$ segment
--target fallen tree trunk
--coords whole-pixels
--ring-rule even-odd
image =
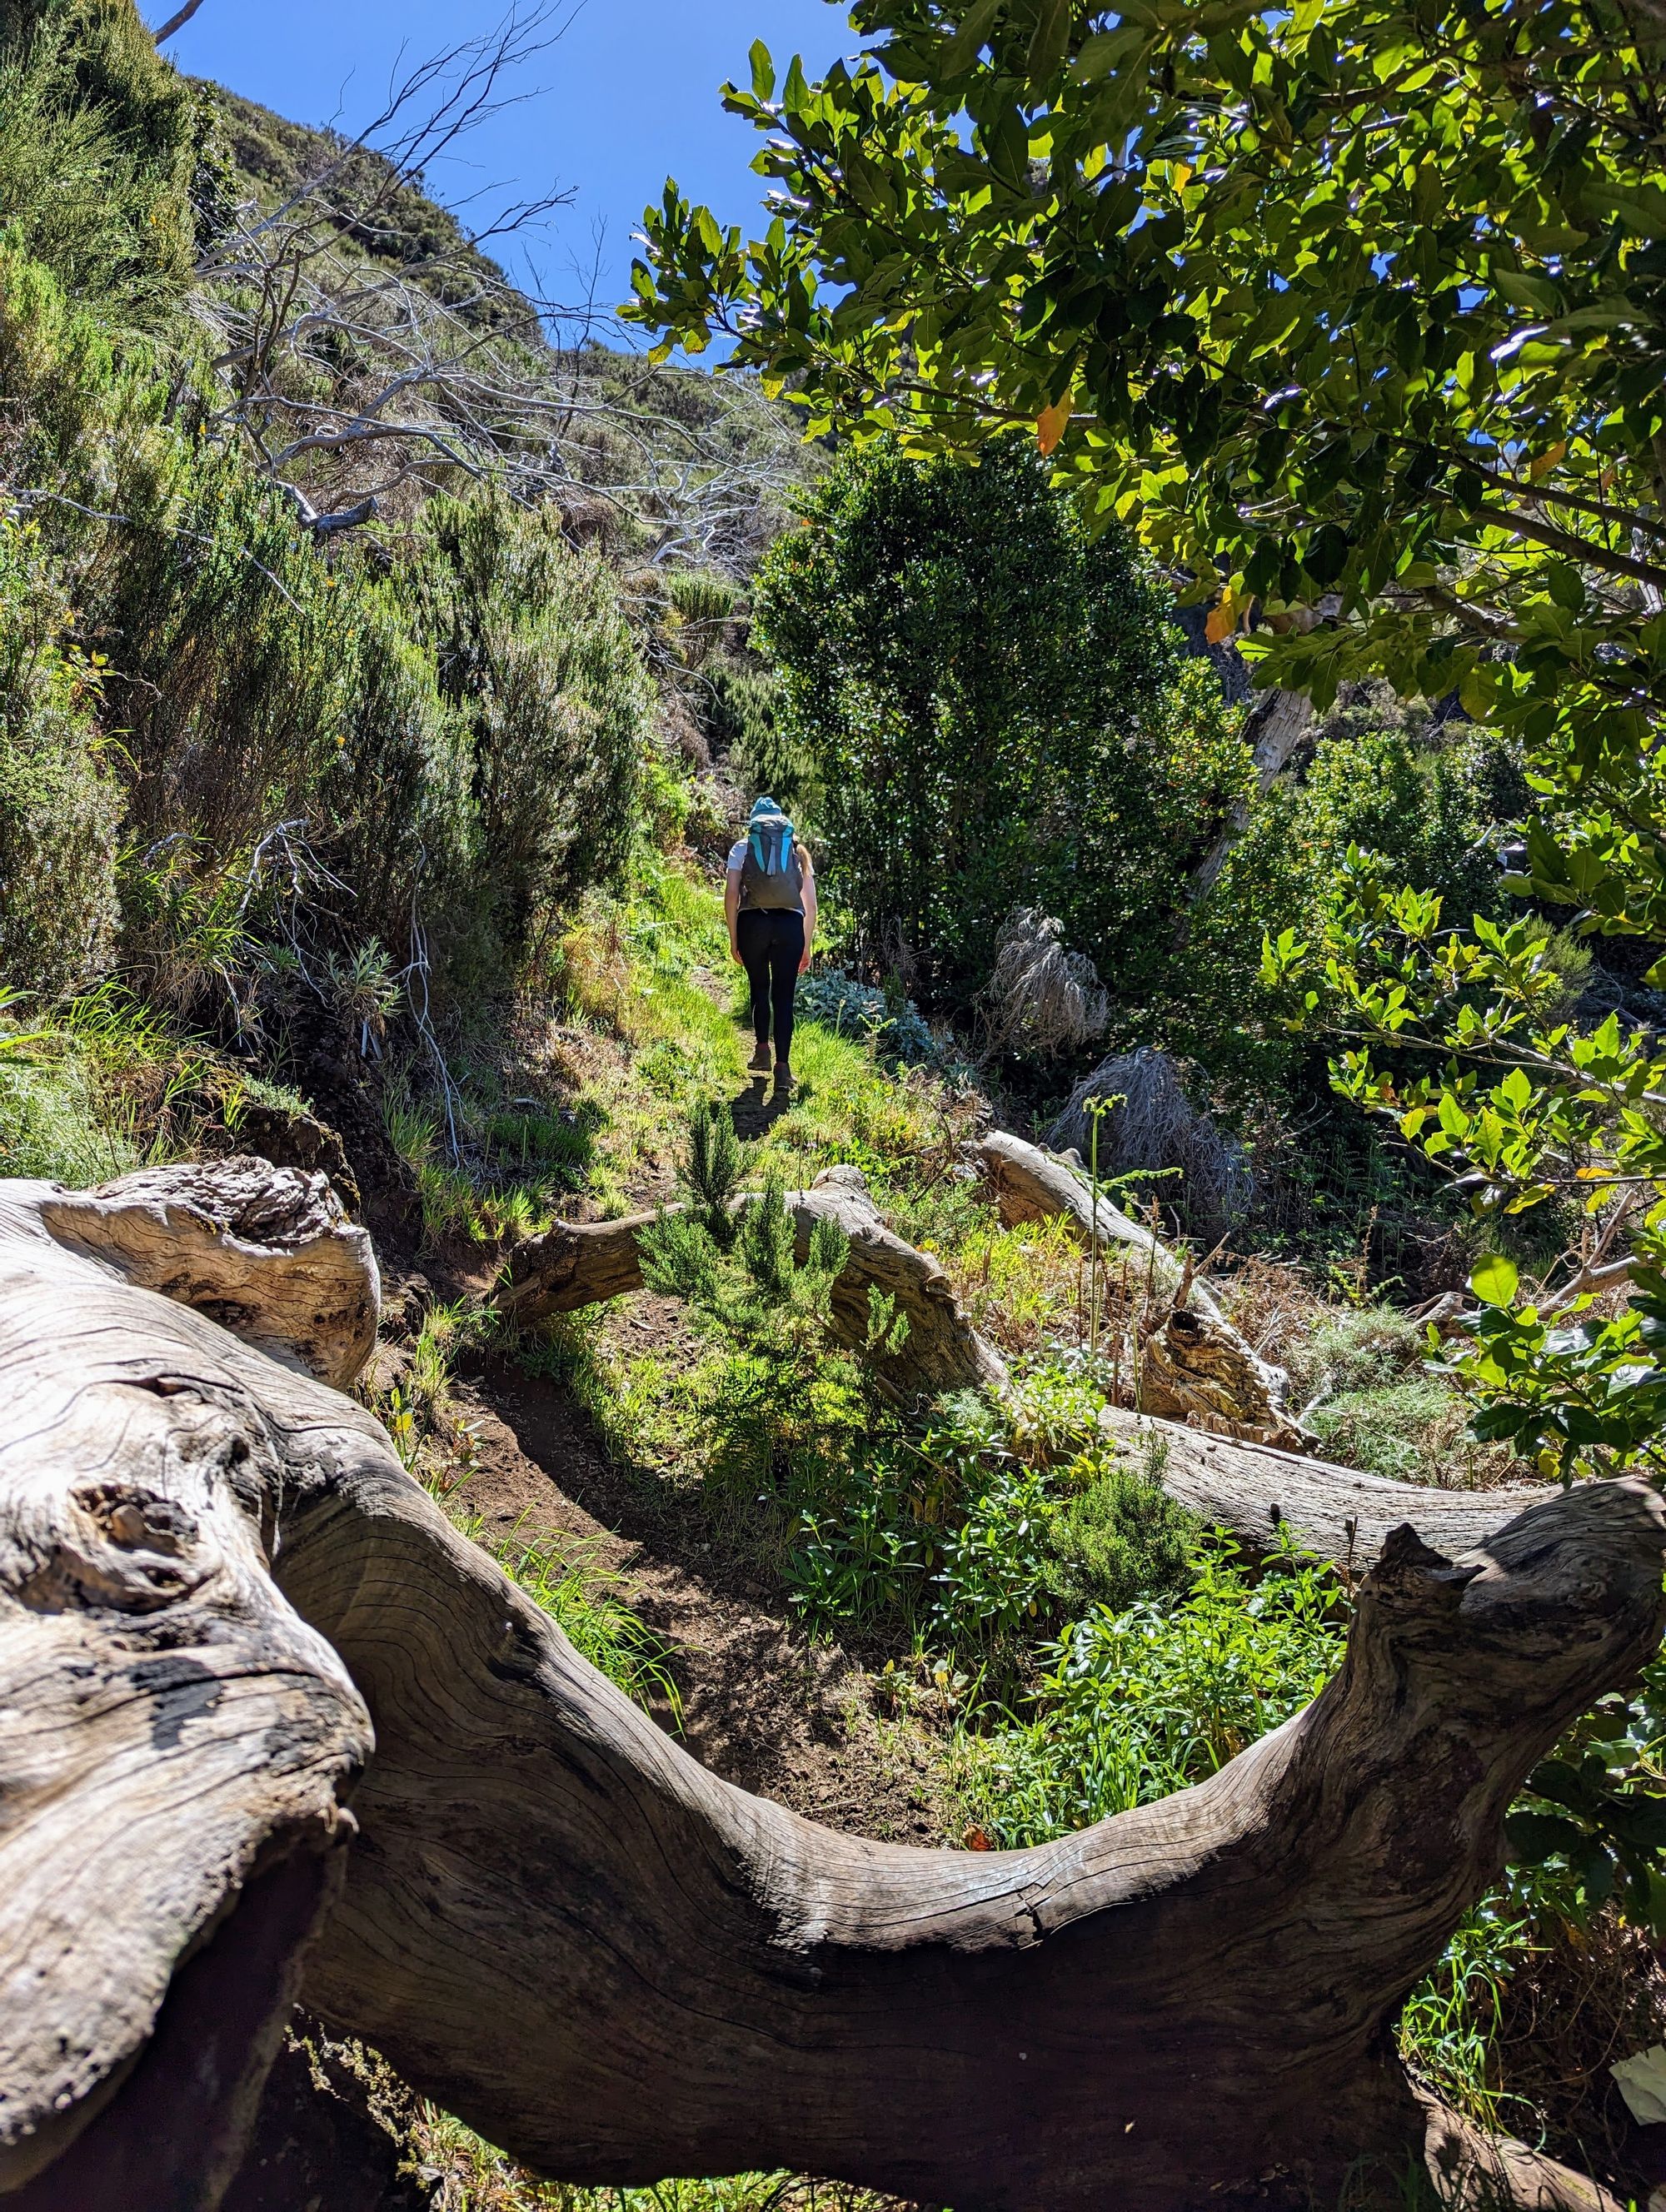
[[[371,1745],[369,1717],[338,1656],[283,1602],[270,1577],[286,1484],[303,1482],[313,1461],[306,1436],[277,1428],[298,1365],[344,1375],[343,1300],[374,1332],[374,1262],[322,1184],[242,1161],[220,1170],[163,1170],[82,1197],[42,1184],[0,1182],[0,2188],[31,2208],[212,2205],[234,2169],[316,1926],[340,1893],[351,1821],[344,1795]],[[191,1304],[222,1313],[293,1364],[246,1349]],[[319,1407],[349,1402],[308,1381]],[[240,1376],[224,1368],[222,1349],[247,1364]],[[188,1304],[139,1287],[155,1280]],[[248,1371],[276,1385],[258,1395]]]
[[[1195,1420],[1213,1431],[1298,1449],[1308,1440],[1283,1406],[1288,1377],[1257,1356],[1190,1267],[1150,1231],[1098,1194],[1072,1164],[1007,1132],[993,1130],[972,1148],[1006,1225],[1061,1217],[1072,1223],[1082,1241],[1106,1250],[1120,1246],[1134,1255],[1134,1286],[1147,1281],[1157,1299],[1170,1301],[1172,1310],[1148,1337],[1138,1364],[1141,1410],[1167,1418]]]
[[[909,1244],[885,1225],[858,1169],[842,1165],[824,1170],[810,1188],[787,1194],[802,1261],[817,1220],[831,1220],[848,1239],[849,1255],[831,1296],[834,1326],[842,1341],[862,1350],[868,1345],[872,1293],[891,1299],[909,1326],[897,1352],[873,1354],[874,1370],[899,1392],[912,1395],[1001,1384],[1006,1379],[1003,1360],[968,1321],[941,1261]],[[598,1224],[559,1224],[516,1249],[498,1303],[517,1321],[532,1322],[642,1289],[640,1234],[660,1216],[644,1214]]]
[[[1206,2203],[1302,2204],[1363,2161],[1389,2204],[1436,2136],[1393,2051],[1393,2016],[1502,1861],[1502,1817],[1520,1781],[1574,1716],[1642,1665],[1660,1639],[1666,1511],[1646,1486],[1622,1480],[1547,1498],[1453,1565],[1401,1528],[1362,1588],[1343,1668],[1315,1704],[1199,1787],[1034,1850],[982,1854],[911,1850],[830,1833],[706,1773],[577,1656],[547,1617],[446,1521],[364,1410],[320,1382],[124,1278],[119,1258],[56,1241],[46,1186],[0,1185],[0,2187],[27,2206],[210,2212],[294,1979],[326,2022],[372,2041],[410,2082],[532,2166],[572,2181],[623,2183],[787,2165],[976,2212],[1185,2212]],[[350,1827],[341,1802],[362,1760],[344,1890],[308,1954]]]
[[[1307,1456],[1207,1433],[1188,1425],[1108,1407],[1100,1414],[1100,1427],[1135,1450],[1165,1491],[1211,1524],[1224,1528],[1253,1553],[1264,1553],[1282,1526],[1299,1544],[1353,1572],[1362,1571],[1378,1558],[1394,1529],[1408,1522],[1442,1550],[1464,1552],[1481,1543],[1502,1516],[1526,1512],[1556,1493],[1546,1484],[1526,1484],[1463,1492],[1402,1482]]]

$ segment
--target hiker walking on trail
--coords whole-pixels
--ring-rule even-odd
[[[812,860],[789,820],[771,798],[760,796],[751,811],[745,836],[731,848],[727,866],[725,905],[733,960],[745,967],[750,984],[756,1047],[750,1066],[753,1073],[767,1073],[770,1067],[771,1018],[774,1030],[774,1069],[777,1095],[790,1093],[793,1083],[790,1059],[796,979],[809,965],[818,914]]]

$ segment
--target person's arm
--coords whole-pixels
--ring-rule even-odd
[[[738,943],[738,917],[739,904],[741,870],[732,869],[727,873],[724,904],[733,962],[741,964],[741,957]]]
[[[810,965],[818,916],[818,904],[812,860],[807,849],[800,846],[800,854],[803,872],[803,899],[805,947],[800,967],[800,974],[806,972]]]

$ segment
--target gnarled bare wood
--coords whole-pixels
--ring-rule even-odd
[[[338,1796],[375,1723],[344,1893],[304,1971],[307,2001],[337,2027],[368,2037],[417,2087],[535,2166],[584,2182],[792,2165],[980,2212],[1178,2212],[1252,2188],[1263,2205],[1331,2186],[1360,2158],[1381,2160],[1389,2203],[1427,2124],[1393,2050],[1393,2014],[1502,1860],[1502,1815],[1525,1772],[1594,1696],[1632,1675],[1659,1641],[1666,1511],[1644,1485],[1621,1481],[1549,1497],[1454,1564],[1399,1528],[1362,1589],[1344,1668],[1314,1705],[1200,1787],[1037,1850],[991,1855],[914,1851],[831,1834],[707,1774],[577,1656],[547,1618],[443,1519],[367,1413],[336,1392],[53,1242],[40,1185],[0,1197],[0,1655],[9,1711],[0,1806],[1,2185],[76,2174],[77,2212],[213,2204],[217,2184],[172,2164],[168,2023],[257,2017],[301,1950],[308,1911],[260,1913],[265,1942],[192,1948],[246,1883],[229,1933],[260,1899],[261,1852],[294,1869],[343,1832]],[[259,2035],[234,2038],[231,2094],[185,2104],[206,2147],[234,2136]],[[137,2141],[126,2069],[155,2124]],[[204,1960],[214,2002],[192,1998]]]
[[[1171,1421],[1107,1407],[1099,1417],[1104,1431],[1140,1449],[1165,1491],[1212,1524],[1225,1528],[1252,1551],[1264,1551],[1282,1524],[1300,1544],[1337,1564],[1360,1571],[1378,1557],[1393,1529],[1408,1522],[1444,1550],[1464,1551],[1482,1541],[1501,1515],[1525,1512],[1553,1493],[1545,1484],[1521,1484],[1464,1492],[1403,1482],[1307,1456],[1211,1434]]]
[[[897,1352],[875,1358],[876,1370],[898,1390],[921,1394],[1001,1383],[1006,1378],[1004,1362],[967,1319],[941,1262],[908,1243],[884,1224],[858,1169],[842,1165],[823,1171],[810,1188],[787,1194],[802,1259],[817,1220],[831,1220],[849,1239],[849,1258],[833,1290],[834,1327],[844,1342],[864,1347],[869,1334],[872,1291],[894,1299],[909,1329]],[[643,1214],[603,1224],[560,1224],[516,1248],[499,1304],[515,1319],[532,1322],[642,1288],[639,1234],[659,1217]]]
[[[1140,1383],[1144,1410],[1170,1418],[1195,1420],[1212,1430],[1298,1449],[1307,1439],[1283,1404],[1288,1377],[1256,1354],[1207,1289],[1154,1233],[1098,1194],[1071,1164],[1010,1133],[992,1130],[972,1148],[1006,1225],[1060,1217],[1070,1221],[1083,1242],[1126,1248],[1158,1297],[1176,1300],[1176,1307],[1140,1363]]]
[[[185,1164],[141,1170],[83,1194],[53,1189],[39,1200],[40,1218],[56,1240],[134,1283],[207,1313],[224,1326],[343,1387],[360,1372],[374,1347],[380,1316],[380,1275],[368,1234],[350,1223],[324,1174],[276,1169],[262,1158],[240,1157],[213,1164]]]
[[[128,1183],[79,1200],[44,1184],[0,1183],[0,2185],[45,2207],[211,2207],[241,2153],[241,2136],[292,2001],[307,1941],[339,1889],[350,1821],[341,1793],[371,1744],[368,1716],[340,1658],[281,1598],[268,1571],[284,1499],[313,1467],[313,1440],[285,1425],[284,1388],[300,1376],[238,1346],[211,1321],[127,1280],[121,1260],[198,1292],[218,1257],[252,1280],[249,1215],[240,1211],[236,1251],[213,1239],[210,1211],[156,1196],[128,1206]],[[259,1394],[227,1371],[222,1351],[232,1350],[277,1386]],[[288,1188],[273,1183],[274,1212],[287,1219]],[[347,1404],[307,1381],[317,1403]],[[228,1178],[228,1205],[248,1178]]]
[[[641,1213],[612,1220],[592,1223],[556,1222],[547,1231],[519,1243],[510,1255],[508,1275],[497,1294],[498,1307],[517,1322],[531,1324],[642,1290],[643,1283],[638,1236],[659,1217],[653,1213]]]
[[[1493,2137],[1458,2114],[1432,2101],[1426,2148],[1426,2166],[1438,2185],[1442,2204],[1464,2208],[1464,2212],[1490,2212],[1495,2207],[1522,2208],[1522,2212],[1627,2212],[1627,2208],[1604,2187],[1511,2137]]]
[[[909,1323],[908,1334],[897,1353],[874,1355],[876,1370],[902,1390],[927,1394],[1004,1384],[1007,1372],[1000,1356],[975,1328],[963,1310],[947,1272],[933,1255],[918,1249],[885,1225],[859,1169],[841,1164],[819,1173],[811,1188],[787,1194],[802,1257],[817,1221],[831,1220],[849,1241],[849,1257],[831,1292],[834,1323],[843,1341],[859,1347],[865,1345],[871,1328],[871,1295],[891,1298]]]

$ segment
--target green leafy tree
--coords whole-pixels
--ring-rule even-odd
[[[669,188],[635,279],[637,315],[675,341],[733,331],[739,358],[795,390],[811,423],[898,436],[911,449],[972,448],[1025,421],[1097,517],[1122,517],[1207,600],[1218,637],[1250,622],[1262,676],[1329,702],[1346,678],[1386,677],[1402,695],[1447,696],[1517,748],[1537,801],[1516,888],[1565,908],[1581,931],[1666,938],[1666,203],[1658,153],[1666,103],[1666,27],[1657,9],[1579,0],[1523,9],[1493,0],[1306,0],[1287,11],[1133,0],[1116,12],[1069,0],[863,0],[852,15],[871,47],[812,86],[795,63],[780,88],[765,50],[727,103],[769,137],[758,166],[778,182],[768,235],[749,245]],[[1578,1309],[1584,1267],[1563,1292],[1494,1309],[1521,1337],[1479,1349],[1471,1379],[1501,1424],[1567,1473],[1627,1463],[1666,1422],[1666,1269],[1659,1123],[1666,1064],[1644,1036],[1571,1030],[1542,922],[1478,929],[1361,866],[1321,942],[1275,939],[1268,968],[1305,1016],[1354,1031],[1337,1079],[1468,1178],[1474,1204],[1499,1212],[1582,1194],[1597,1261],[1631,1213],[1633,1304],[1617,1322]]]
[[[909,459],[892,440],[844,456],[804,509],[805,527],[778,538],[757,580],[755,636],[778,664],[780,740],[811,763],[834,884],[874,952],[906,946],[942,989],[973,988],[988,975],[996,928],[1015,904],[1037,905],[1063,920],[1067,939],[1109,967],[1141,927],[1156,933],[1184,886],[1187,854],[1199,851],[1243,780],[1243,755],[1206,680],[1179,680],[1179,635],[1168,619],[1171,599],[1118,529],[1091,538],[1028,441],[1006,437],[985,449],[980,467]]]

